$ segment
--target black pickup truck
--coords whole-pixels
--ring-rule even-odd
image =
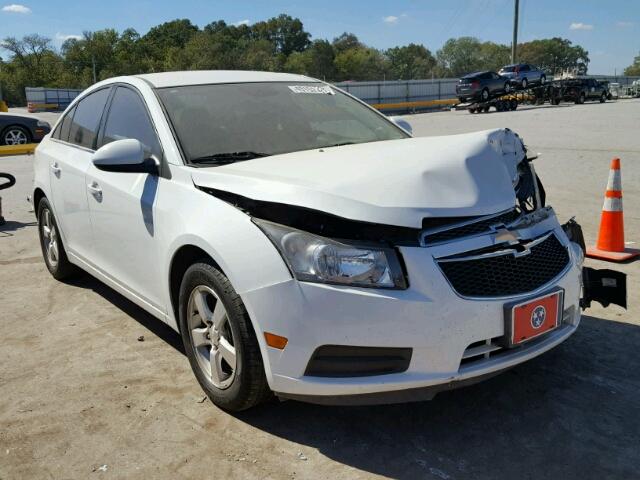
[[[559,94],[555,98],[557,104],[560,100],[567,101],[573,101],[578,104],[582,104],[587,100],[598,100],[603,104],[609,97],[608,85],[592,78],[579,79],[561,80],[554,87]]]

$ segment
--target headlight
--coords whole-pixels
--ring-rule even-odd
[[[408,287],[396,252],[390,248],[348,245],[329,239],[282,225],[254,218],[254,222],[272,241],[296,278],[303,281],[338,284],[365,287],[392,288],[403,289]]]
[[[46,128],[50,128],[50,124],[47,122],[38,120],[37,122],[37,126],[39,127]]]

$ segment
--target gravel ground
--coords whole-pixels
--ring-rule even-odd
[[[638,282],[640,262],[615,267],[629,274],[629,310],[594,307],[586,312],[577,334],[553,351],[482,384],[438,395],[432,402],[392,406],[336,408],[277,401],[234,416],[215,408],[203,395],[192,374],[176,333],[87,274],[69,283],[57,283],[48,274],[41,259],[33,214],[25,200],[32,178],[32,156],[0,158],[0,171],[13,173],[19,181],[15,187],[1,192],[7,224],[0,230],[0,480],[35,478],[227,478],[311,479],[388,477],[405,479],[574,478],[637,478],[640,461],[640,335]],[[447,112],[408,116],[416,135],[437,135],[508,126],[522,135],[532,151],[542,152],[536,164],[551,202],[562,219],[575,215],[584,228],[588,242],[594,242],[611,157],[622,157],[627,241],[640,241],[640,100],[523,109],[513,112],[470,115],[465,112]],[[588,260],[589,265],[606,265]]]

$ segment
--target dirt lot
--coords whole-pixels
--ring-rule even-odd
[[[240,415],[225,414],[205,399],[183,354],[177,334],[87,274],[66,285],[50,278],[40,257],[34,217],[25,201],[32,177],[31,157],[0,158],[0,171],[13,173],[20,183],[14,188],[1,192],[7,225],[0,228],[0,480],[34,478],[225,478],[318,479],[387,477],[407,479],[564,478],[638,478],[640,462],[640,298],[639,293],[640,261],[618,267],[629,274],[629,310],[595,307],[587,311],[577,333],[557,349],[480,385],[442,394],[428,403],[360,408],[330,408],[292,402],[272,403]],[[640,100],[611,103],[524,109],[515,112],[472,115],[461,111],[408,116],[417,135],[434,135],[508,126],[521,134],[532,150],[543,153],[536,163],[550,200],[562,219],[574,215],[584,226],[588,242],[594,241],[611,156],[621,156],[628,241],[640,241]]]

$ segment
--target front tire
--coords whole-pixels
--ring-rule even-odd
[[[488,101],[488,100],[490,96],[489,90],[485,88],[485,89],[482,90],[481,95],[481,100],[484,101]]]
[[[527,78],[523,78],[521,82],[521,85],[522,89],[526,89],[528,85],[528,81]]]
[[[75,266],[69,262],[59,231],[58,225],[50,205],[46,198],[42,198],[38,205],[38,229],[41,248],[44,260],[48,270],[56,280],[63,280],[68,278],[76,272]]]
[[[211,401],[221,408],[231,411],[241,411],[254,406],[268,398],[271,394],[266,380],[263,362],[255,332],[244,304],[225,275],[209,261],[205,259],[188,267],[183,278],[179,295],[179,315],[180,329],[186,353],[197,380]]]
[[[23,145],[31,142],[31,138],[30,134],[25,128],[15,125],[9,127],[2,132],[2,136],[0,138],[0,144],[5,145]]]
[[[600,103],[605,103],[607,99],[607,97],[606,93],[603,93],[600,99]]]

